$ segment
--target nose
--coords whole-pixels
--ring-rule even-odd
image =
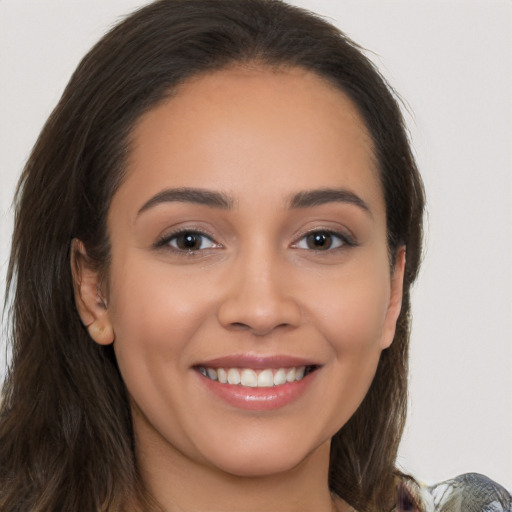
[[[282,267],[269,255],[254,254],[247,259],[239,261],[235,267],[231,269],[228,286],[218,311],[219,322],[225,327],[231,329],[246,329],[256,336],[266,336],[278,328],[296,327],[300,324],[302,315],[300,306],[293,292],[293,281],[288,273],[283,271]]]

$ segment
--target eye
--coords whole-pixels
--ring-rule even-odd
[[[352,246],[354,244],[347,236],[329,231],[315,231],[309,233],[301,238],[295,245],[296,248],[320,251],[325,251],[335,249],[347,245]]]
[[[203,233],[191,230],[189,231],[183,231],[166,236],[156,244],[160,247],[169,246],[177,251],[189,252],[187,253],[213,248],[219,246],[210,237]]]

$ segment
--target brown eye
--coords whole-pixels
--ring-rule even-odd
[[[184,232],[178,233],[168,239],[168,245],[169,245],[177,250],[191,252],[211,248],[215,246],[215,243],[208,237],[202,233],[191,231]]]
[[[320,233],[313,233],[306,236],[306,244],[309,249],[318,250],[323,250],[330,249],[333,243],[332,236],[330,233],[318,232]]]
[[[349,247],[356,245],[352,237],[341,233],[333,232],[326,230],[319,230],[317,231],[313,231],[303,236],[297,243],[293,244],[294,248],[318,251],[328,251],[346,246]]]

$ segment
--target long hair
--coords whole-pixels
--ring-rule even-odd
[[[274,68],[300,67],[315,73],[343,91],[357,107],[371,135],[385,199],[390,265],[398,247],[405,246],[407,255],[402,307],[393,344],[382,353],[373,383],[360,408],[332,440],[329,480],[331,490],[360,510],[384,510],[393,505],[395,461],[406,415],[408,343],[410,324],[409,289],[419,268],[422,236],[423,188],[410,148],[401,113],[394,94],[360,48],[335,27],[311,13],[275,0],[159,0],[136,12],[110,31],[83,59],[41,133],[21,177],[16,194],[15,224],[8,276],[8,293],[12,298],[11,327],[12,360],[3,389],[0,413],[0,509],[5,512],[81,511],[118,511],[151,509],[137,471],[129,405],[112,347],[102,347],[91,341],[75,310],[70,267],[70,241],[79,237],[98,269],[109,269],[109,247],[106,217],[113,194],[122,182],[125,165],[130,156],[130,133],[140,116],[171,96],[177,87],[196,74],[213,72],[238,63],[253,63]]]

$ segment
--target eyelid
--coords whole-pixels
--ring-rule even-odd
[[[180,254],[188,255],[215,248],[223,248],[222,244],[218,243],[213,236],[202,228],[188,227],[183,227],[170,232],[168,232],[159,237],[153,245],[154,249],[166,249],[174,252]],[[170,242],[183,234],[193,234],[207,239],[211,241],[213,245],[211,247],[196,249],[185,250],[177,247],[173,247]]]
[[[300,234],[292,245],[293,248],[297,248],[303,250],[316,251],[308,247],[299,247],[299,243],[307,238],[308,236],[316,234],[326,234],[336,238],[341,242],[339,245],[322,250],[318,248],[318,252],[325,252],[332,251],[336,249],[341,249],[345,247],[354,247],[358,245],[356,240],[352,234],[338,230],[330,228],[315,227]]]

